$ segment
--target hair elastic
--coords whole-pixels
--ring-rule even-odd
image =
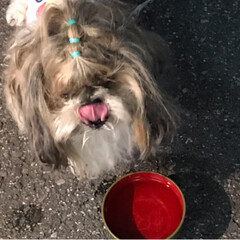
[[[67,22],[67,26],[69,26],[73,24],[76,24],[76,20],[72,19]]]
[[[79,39],[77,38],[69,38],[69,42],[72,43],[79,43]]]
[[[76,51],[71,54],[71,55],[73,59],[74,59],[80,56],[81,55],[79,51]],[[79,38],[69,38],[69,42],[72,43],[79,43],[80,39],[79,41]],[[67,26],[69,26],[73,24],[76,24],[76,20],[74,19],[72,19],[67,22]]]
[[[81,55],[79,51],[75,51],[75,52],[71,54],[72,58],[74,59]]]

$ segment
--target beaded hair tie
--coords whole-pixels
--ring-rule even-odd
[[[72,58],[74,59],[82,55],[80,53],[79,51],[75,51],[75,52],[71,54]],[[69,42],[72,44],[73,43],[78,43],[80,42],[79,38],[69,38]],[[76,20],[72,19],[67,22],[67,26],[69,26],[73,24],[76,24]]]

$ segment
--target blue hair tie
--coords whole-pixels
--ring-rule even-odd
[[[75,52],[71,54],[72,58],[74,59],[81,55],[79,51],[75,51]]]
[[[76,51],[71,54],[71,55],[73,59],[74,59],[80,56],[81,55],[79,51]],[[69,38],[69,42],[72,43],[79,43],[79,39],[77,38]],[[76,24],[76,20],[74,19],[72,19],[67,22],[67,26],[69,26],[73,24]]]
[[[67,22],[67,26],[69,26],[73,24],[76,24],[76,20],[72,19]]]
[[[69,38],[69,42],[72,43],[79,43],[79,39],[77,38]]]

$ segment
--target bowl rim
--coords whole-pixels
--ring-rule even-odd
[[[107,190],[102,201],[101,208],[102,221],[103,221],[105,227],[112,237],[116,239],[119,239],[110,229],[107,224],[105,219],[104,212],[104,205],[107,197],[110,191],[118,182],[127,177],[131,175],[139,174],[144,173],[152,173],[160,176],[170,181],[178,190],[181,196],[183,203],[183,211],[182,218],[178,226],[174,232],[167,237],[166,238],[166,239],[170,239],[174,237],[177,234],[181,227],[184,221],[186,213],[186,202],[183,194],[181,190],[175,182],[171,179],[159,173],[151,171],[137,171],[139,172],[134,172],[126,174],[116,179]]]

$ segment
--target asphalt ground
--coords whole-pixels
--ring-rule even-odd
[[[102,199],[107,188],[116,178],[128,172],[144,170],[160,172],[172,178],[181,188],[185,196],[187,205],[186,218],[177,238],[215,238],[240,238],[240,123],[240,73],[239,69],[240,59],[240,2],[236,0],[204,0],[200,1],[156,0],[144,9],[140,17],[140,24],[147,28],[157,32],[168,42],[172,51],[173,61],[173,66],[169,74],[168,90],[183,112],[182,121],[178,135],[172,145],[163,149],[157,158],[152,158],[147,161],[137,161],[129,166],[118,168],[115,173],[108,174],[95,181],[85,182],[79,182],[68,169],[56,172],[34,160],[29,152],[27,139],[19,135],[15,124],[6,110],[2,87],[4,79],[0,78],[0,231],[0,238],[111,238],[102,223],[100,210]],[[3,67],[4,50],[11,30],[7,25],[5,19],[5,13],[8,2],[4,0],[0,2],[0,69],[2,73]]]

